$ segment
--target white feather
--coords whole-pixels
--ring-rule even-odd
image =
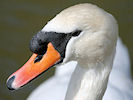
[[[126,47],[125,47],[120,39],[118,39],[116,50],[116,55],[114,61],[113,68],[110,75],[109,79],[109,83],[108,84],[107,89],[103,98],[103,100],[132,100],[133,98],[133,84],[131,78],[130,65],[130,61],[128,51]],[[56,68],[56,72],[55,75],[43,83],[32,92],[28,98],[28,100],[42,100],[42,98],[46,98],[43,100],[64,100],[66,93],[70,78],[76,66],[76,62],[71,62],[67,64]],[[127,98],[129,99],[126,99]]]

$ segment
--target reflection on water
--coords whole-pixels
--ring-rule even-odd
[[[28,59],[31,54],[28,47],[29,45],[29,41],[33,35],[41,29],[47,21],[58,13],[63,9],[72,5],[82,2],[88,2],[88,1],[98,5],[114,15],[118,21],[120,30],[120,35],[122,38],[124,42],[128,47],[130,52],[131,58],[133,58],[133,47],[132,45],[133,41],[132,36],[133,38],[132,30],[133,22],[132,17],[133,19],[133,5],[132,7],[133,1],[131,0],[109,0],[111,1],[103,0],[83,0],[73,1],[75,0],[68,1],[64,0],[64,1],[60,0],[56,0],[52,1],[53,0],[41,1],[25,1],[27,0],[19,1],[13,1],[7,0],[5,1],[1,1],[0,5],[1,7],[0,12],[1,10],[0,17],[0,100],[19,100],[25,100],[29,93],[41,83],[54,73],[54,68],[50,70],[44,74],[39,78],[26,86],[22,89],[15,91],[11,92],[7,89],[5,85],[7,77],[13,72],[17,70],[20,66],[21,67],[24,62]]]

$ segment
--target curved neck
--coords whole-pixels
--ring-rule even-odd
[[[106,89],[108,80],[109,74],[111,70],[111,67],[109,66],[105,66],[104,64],[98,63],[100,64],[95,64],[89,65],[88,63],[88,66],[86,68],[81,65],[77,64],[77,66],[71,78],[71,81],[70,81],[66,96],[65,100],[102,100],[102,98]]]

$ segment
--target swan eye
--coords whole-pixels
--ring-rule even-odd
[[[43,55],[39,55],[35,58],[34,63],[38,62],[42,59]]]
[[[82,31],[81,30],[77,30],[73,32],[72,31],[71,35],[74,36],[74,37],[79,35]]]

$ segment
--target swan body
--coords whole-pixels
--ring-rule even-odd
[[[130,100],[132,96],[131,92],[131,88],[133,87],[131,84],[130,78],[127,76],[131,76],[127,73],[129,72],[128,66],[126,69],[127,64],[130,64],[127,62],[125,62],[125,68],[121,66],[124,65],[124,64],[120,65],[116,62],[122,61],[116,56],[115,60],[119,60],[114,62],[114,67],[111,76],[110,73],[113,65],[113,61],[115,53],[116,47],[118,29],[117,27],[117,23],[113,16],[106,12],[100,8],[91,4],[80,4],[69,8],[65,10],[60,13],[47,24],[46,25],[42,30],[43,31],[49,31],[69,33],[77,29],[82,31],[79,37],[77,38],[73,38],[68,44],[66,48],[66,56],[63,62],[64,63],[73,60],[77,61],[76,69],[73,64],[73,70],[70,71],[70,73],[74,73],[68,75],[69,71],[60,76],[57,72],[54,77],[47,81],[42,92],[47,93],[44,98],[46,98],[49,100],[53,100],[56,96],[58,100],[102,100],[100,99],[107,100],[113,100],[111,99],[120,100]],[[120,41],[119,39],[118,41],[118,50],[120,46],[124,49],[126,49],[125,48]],[[126,50],[124,50],[124,53],[128,60],[128,56]],[[124,88],[124,87],[128,84],[132,87]],[[47,92],[48,88],[52,90],[52,92]],[[36,97],[38,98],[41,93],[38,92],[36,95],[39,95]],[[119,50],[117,54],[120,56],[119,52],[122,52]],[[125,79],[127,83],[124,83]],[[80,44],[82,47],[78,46]],[[64,80],[64,76],[65,78],[67,80]],[[131,96],[129,96],[125,95],[127,94]],[[109,79],[109,84],[108,81],[108,77]],[[59,93],[56,91],[60,91]],[[66,64],[64,67],[67,66]],[[55,92],[53,90],[54,88]],[[121,77],[122,74],[122,79]],[[35,91],[34,94],[36,93]],[[105,96],[104,94],[105,91]]]
[[[116,95],[120,94],[123,88],[129,96],[125,96],[125,100],[132,96],[129,90],[132,86],[127,88],[121,87],[118,85],[114,85],[119,87],[120,92],[114,90],[110,88],[114,86],[113,84],[121,84],[122,87],[132,82],[125,76],[130,74],[123,74],[129,70],[123,70],[122,69],[123,73],[118,72],[119,81],[112,78],[116,72],[114,72],[110,78],[110,82],[108,83],[110,73],[111,73],[114,58],[116,50],[116,46],[118,35],[118,28],[117,23],[114,17],[110,14],[106,12],[102,9],[96,6],[91,4],[86,3],[84,4],[79,4],[68,8],[64,10],[57,15],[50,21],[46,24],[42,30],[33,37],[30,43],[30,50],[35,53],[23,67],[19,70],[10,76],[7,82],[8,89],[17,89],[25,84],[38,75],[42,72],[49,68],[56,63],[57,66],[62,63],[64,65],[71,61],[76,61],[76,67],[71,66],[74,70],[71,75],[66,76],[66,77],[65,88],[62,84],[61,87],[55,87],[51,90],[54,91],[56,96],[56,90],[63,90],[64,94],[66,91],[66,95],[63,95],[56,99],[75,100],[99,100],[106,99],[108,97],[105,92],[107,88],[107,95]],[[55,76],[49,81],[45,84],[55,85],[57,81],[56,82],[55,78],[61,79],[59,75]],[[51,97],[49,94],[45,94],[49,90],[47,85],[47,91],[43,94]],[[122,83],[124,78],[128,83]],[[109,93],[108,92],[113,91],[113,94]],[[123,76],[121,79],[119,75]],[[65,80],[63,79],[62,83]],[[69,82],[69,85],[66,84]],[[128,68],[122,67],[126,69]],[[120,97],[116,96],[120,99]]]

